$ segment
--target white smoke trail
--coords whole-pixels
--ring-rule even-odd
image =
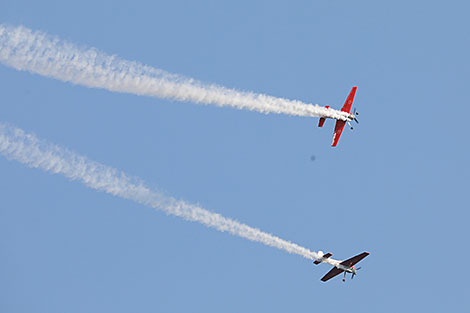
[[[151,190],[143,184],[140,180],[130,177],[124,173],[112,168],[90,160],[83,156],[74,153],[64,148],[51,144],[39,139],[34,134],[29,134],[18,128],[0,123],[0,153],[9,159],[18,161],[33,168],[38,168],[54,174],[61,174],[72,180],[79,180],[88,187],[126,199],[132,200],[169,214],[181,217],[189,221],[198,222],[209,227],[241,237],[286,251],[290,253],[297,254],[309,259],[315,259],[321,257],[322,253],[318,253],[236,221],[206,210],[199,206],[182,201]]]
[[[82,48],[39,31],[34,31],[23,26],[12,27],[0,24],[0,62],[11,67],[68,82],[93,88],[101,88],[112,91],[207,104],[245,109],[266,113],[279,113],[291,115],[334,118],[346,120],[346,114],[340,111],[292,100],[230,89],[212,84],[208,85],[193,79],[171,74],[161,70],[135,62],[124,60],[116,56],[111,56],[92,48]]]

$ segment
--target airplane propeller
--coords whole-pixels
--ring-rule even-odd
[[[356,110],[356,109],[355,107],[353,112],[354,116],[360,115],[359,114]],[[359,123],[356,117],[355,116],[353,120],[357,123]]]
[[[351,279],[353,279],[356,274],[354,273],[352,273]],[[356,267],[356,271],[360,270],[361,268],[362,267],[358,267],[357,269]]]
[[[353,120],[357,123],[359,124],[359,122],[357,118],[355,117],[358,115],[359,115],[357,111],[356,112],[356,108],[354,108],[353,113],[354,117]],[[354,129],[350,123],[349,124],[349,120],[348,123],[350,127],[351,131],[352,130]]]

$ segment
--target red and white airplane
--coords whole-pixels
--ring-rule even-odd
[[[337,119],[333,136],[332,145],[334,148],[338,142],[346,123],[353,129],[350,123],[351,121],[355,121],[359,123],[356,117],[358,114],[355,109],[353,113],[350,112],[354,98],[357,88],[358,87],[354,86],[348,96],[341,110],[344,119]],[[319,121],[318,127],[322,127],[324,123],[326,118],[322,117]],[[324,108],[331,108],[328,105]]]
[[[330,253],[323,254],[320,250],[319,254],[322,255],[319,259],[316,259],[313,263],[317,265],[321,263],[327,263],[334,266],[325,276],[320,279],[325,282],[334,277],[344,272],[343,283],[346,279],[346,273],[352,273],[351,280],[355,276],[360,268],[355,268],[357,267],[353,266],[369,255],[369,253],[365,252],[343,261],[331,259],[332,254]]]

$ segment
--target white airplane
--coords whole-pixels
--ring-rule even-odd
[[[349,259],[343,261],[331,259],[332,254],[330,253],[323,254],[323,252],[319,251],[321,257],[312,262],[317,265],[321,263],[327,263],[334,266],[325,276],[320,279],[325,282],[334,277],[344,272],[343,283],[346,279],[346,273],[351,273],[352,275],[351,280],[355,276],[360,268],[356,268],[354,265],[369,255],[369,252],[364,252]]]

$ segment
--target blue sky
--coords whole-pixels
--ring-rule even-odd
[[[0,158],[0,312],[273,312],[321,310],[325,312],[393,312],[403,310],[467,312],[470,306],[465,262],[470,256],[467,246],[469,158],[467,119],[469,113],[467,85],[470,76],[467,2],[397,1],[388,4],[375,1],[293,1],[289,2],[249,1],[175,1],[164,3],[145,1],[75,1],[1,1],[0,22],[44,31],[70,41],[176,73],[238,89],[341,107],[352,85],[358,85],[355,103],[360,113],[360,123],[353,133],[346,128],[336,150],[330,147],[333,123],[317,128],[317,119],[257,113],[122,94],[76,86],[0,66],[1,120],[94,159],[144,179],[150,186],[315,250],[331,251],[339,260],[369,250],[358,277],[344,284],[339,277],[325,284],[319,280],[330,268],[326,265],[315,266],[306,259],[162,214],[140,205],[88,189],[81,184]]]

